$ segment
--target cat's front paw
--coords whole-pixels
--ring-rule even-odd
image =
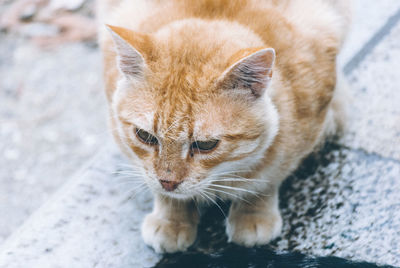
[[[172,253],[180,251],[184,251],[190,246],[194,243],[197,233],[197,226],[193,224],[189,223],[185,223],[163,219],[158,217],[152,213],[146,216],[142,225],[142,236],[146,244],[150,246],[158,253]]]
[[[268,243],[275,238],[279,236],[282,226],[282,219],[279,212],[274,213],[265,214],[257,213],[236,213],[233,215],[229,215],[226,224],[226,231],[228,238],[229,242],[234,242],[234,243],[248,247],[259,245],[264,245]]]

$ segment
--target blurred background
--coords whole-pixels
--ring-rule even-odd
[[[106,125],[106,105],[101,80],[101,61],[96,42],[96,29],[94,19],[94,0],[22,0],[14,1],[0,0],[0,244],[37,208],[61,185],[99,150],[107,134]]]
[[[100,149],[108,138],[106,104],[102,84],[100,55],[96,42],[96,25],[94,17],[95,0],[0,0],[0,245],[15,230],[69,178]],[[360,101],[353,103],[353,114],[350,125],[351,135],[345,136],[355,148],[362,148],[371,153],[399,161],[400,157],[399,84],[400,36],[399,17],[400,0],[356,0],[353,27],[339,61],[355,90],[350,95]]]

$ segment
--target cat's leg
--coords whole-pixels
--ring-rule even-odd
[[[349,87],[348,82],[341,70],[337,70],[337,80],[335,89],[333,97],[329,107],[327,111],[324,126],[324,134],[321,138],[321,146],[326,137],[331,137],[335,135],[341,135],[346,129],[346,125],[348,114],[348,105],[351,101],[351,97],[349,94]]]
[[[262,245],[266,244],[279,235],[282,227],[282,220],[278,206],[278,193],[277,187],[268,192],[268,195],[253,199],[249,202],[239,201],[232,202],[228,218],[226,224],[226,231],[229,241],[232,242],[249,247],[257,245]]]
[[[195,240],[197,233],[197,227],[199,220],[199,215],[194,203],[191,201],[186,201],[163,198],[160,196],[156,196],[154,202],[154,208],[152,212],[145,217],[142,226],[142,236],[146,244],[154,248],[157,253],[162,253],[166,252],[171,253],[186,250]]]

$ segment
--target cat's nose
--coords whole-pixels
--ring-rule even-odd
[[[167,191],[174,191],[178,186],[181,182],[168,180],[160,180],[160,182],[163,188]]]

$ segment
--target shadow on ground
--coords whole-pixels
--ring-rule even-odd
[[[352,236],[352,227],[344,228],[343,220],[350,225],[358,225],[350,221],[357,213],[360,200],[354,203],[351,198],[347,198],[347,193],[355,191],[353,181],[358,178],[345,178],[348,163],[352,153],[358,155],[358,161],[369,163],[373,165],[373,161],[379,161],[376,156],[355,152],[338,144],[335,140],[327,143],[322,149],[306,158],[298,170],[283,183],[280,190],[280,205],[284,222],[283,234],[268,246],[252,248],[245,248],[227,242],[227,238],[225,234],[224,216],[218,208],[214,207],[208,209],[202,217],[197,240],[187,253],[168,254],[154,267],[213,267],[217,268],[228,267],[378,267],[374,264],[369,264],[365,262],[353,262],[337,257],[316,257],[305,255],[299,252],[311,252],[321,250],[321,255],[325,256],[334,254],[353,258],[351,250],[346,246],[348,242],[354,243],[359,237]],[[337,236],[325,235],[321,234],[324,230],[318,227],[323,224],[333,230],[338,223]],[[230,204],[221,204],[226,215]],[[343,211],[350,216],[339,219],[339,216]],[[366,244],[361,251],[371,252]],[[315,232],[315,240],[311,233]],[[375,228],[372,223],[370,230]]]

